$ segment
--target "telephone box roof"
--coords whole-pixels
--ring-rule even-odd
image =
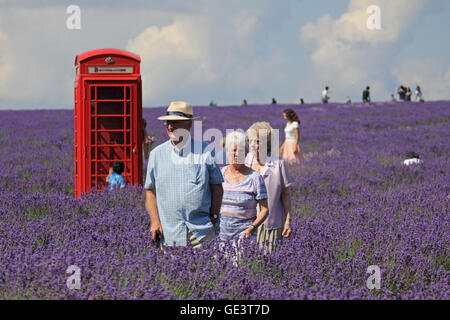
[[[141,58],[137,55],[130,52],[118,49],[110,48],[106,48],[102,49],[98,49],[84,52],[76,56],[75,61],[75,65],[76,65],[81,62],[90,58],[103,55],[118,55],[126,57],[134,60],[138,62],[141,62]]]

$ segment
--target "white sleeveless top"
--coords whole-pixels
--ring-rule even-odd
[[[299,123],[296,121],[293,122],[289,124],[287,124],[284,130],[285,132],[285,139],[288,141],[295,141],[296,139],[295,132],[295,128],[299,128]]]

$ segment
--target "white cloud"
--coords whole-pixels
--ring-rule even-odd
[[[249,52],[254,50],[254,45],[253,41],[249,41],[252,37],[257,31],[257,29],[261,27],[261,24],[257,16],[247,11],[241,11],[232,17],[232,24],[233,32],[236,37],[236,41],[239,47],[242,52]]]
[[[437,100],[450,99],[450,66],[446,71],[439,62],[433,59],[413,59],[404,62],[401,66],[392,69],[392,73],[398,82],[410,87],[414,93],[416,85],[419,85],[424,95],[424,99]]]
[[[280,31],[292,0],[280,4],[269,0],[253,0],[246,2],[232,0],[228,2],[204,0],[188,1],[177,0],[170,3],[138,1],[132,6],[121,4],[107,5],[106,1],[92,3],[86,0],[79,1],[81,12],[81,30],[67,30],[66,25],[67,14],[65,5],[46,0],[33,1],[23,0],[16,3],[7,2],[0,11],[0,30],[7,35],[0,35],[0,101],[2,105],[23,108],[69,108],[73,105],[74,58],[78,53],[98,48],[122,48],[140,54],[142,58],[142,67],[144,106],[167,104],[171,99],[189,99],[194,103],[207,103],[211,97],[220,103],[240,103],[242,98],[268,100],[263,94],[280,81],[289,65],[282,56],[282,51],[268,44],[267,38]],[[10,69],[14,61],[14,70]]]
[[[160,28],[156,26],[151,26],[146,29],[135,38],[128,42],[126,49],[140,55],[142,59],[141,73],[143,78],[143,86],[144,98],[151,99],[162,94],[171,94],[167,91],[177,88],[182,91],[182,87],[188,87],[191,82],[202,81],[207,84],[215,79],[215,75],[210,66],[208,46],[206,32],[203,27],[205,23],[202,17],[177,17],[172,24]]]
[[[261,19],[267,12],[251,12],[245,9],[234,10],[227,8],[224,12],[217,10],[185,15],[176,15],[171,23],[161,27],[151,25],[134,38],[128,41],[126,49],[140,55],[142,59],[141,70],[143,81],[144,104],[166,104],[175,99],[201,99],[205,105],[212,98],[223,104],[220,98],[226,96],[234,96],[243,97],[256,87],[261,87],[262,80],[272,78],[270,85],[282,76],[277,71],[283,63],[279,51],[275,50],[265,55],[261,55],[261,46],[265,45],[254,35],[263,32]]]
[[[310,57],[314,73],[307,82],[306,87],[317,92],[317,101],[322,87],[327,84],[333,87],[337,98],[343,99],[347,94],[358,98],[367,84],[371,86],[372,95],[380,100],[384,100],[392,90],[385,87],[385,83],[391,75],[389,71],[392,58],[395,54],[404,37],[408,36],[411,25],[422,11],[429,0],[351,0],[346,12],[337,19],[333,19],[328,14],[319,18],[316,23],[308,23],[301,28],[300,37],[304,43],[312,43],[316,46]],[[366,10],[371,5],[378,5],[381,10],[381,30],[370,30],[367,26],[367,20],[370,15]]]
[[[67,37],[64,37],[66,11],[61,6],[47,9],[27,8],[8,8],[0,12],[0,19],[5,22],[3,28],[8,28],[6,46],[0,45],[0,55],[8,62],[3,72],[6,68],[7,77],[1,77],[0,87],[2,100],[12,103],[11,107],[4,101],[5,106],[14,108],[14,104],[30,108],[39,106],[43,108],[60,106],[73,100],[73,60],[65,61],[66,50],[70,50]],[[5,73],[0,71],[1,76]]]
[[[66,26],[66,20],[69,16],[66,11],[66,6],[26,7],[8,7],[0,9],[0,29],[9,35],[5,41],[5,35],[0,37],[0,101],[3,108],[69,108],[73,107],[74,61],[76,55],[85,51],[100,48],[122,48],[131,34],[136,34],[135,29],[150,20],[159,23],[168,16],[157,12],[143,12],[139,10],[110,10],[91,8],[86,5],[81,7],[81,30],[69,30]],[[3,63],[8,60],[8,64]]]
[[[388,96],[389,91],[385,86],[387,79],[395,80],[391,70],[394,64],[392,60],[410,35],[410,28],[424,8],[424,4],[435,4],[430,0],[366,0],[351,0],[346,13],[336,18],[326,15],[302,28],[301,37],[304,42],[312,43],[313,50],[307,60],[313,67],[313,75],[307,75],[306,54],[300,46],[295,34],[303,22],[305,12],[312,9],[296,0],[281,1],[265,0],[194,0],[155,1],[135,0],[131,4],[124,2],[78,0],[77,4],[81,7],[81,30],[71,31],[66,28],[66,4],[49,0],[24,0],[12,1],[0,0],[0,103],[4,106],[35,108],[71,108],[73,104],[74,59],[76,54],[98,48],[120,48],[141,54],[142,64],[144,106],[162,105],[176,99],[185,99],[195,104],[207,103],[211,97],[220,104],[237,104],[245,97],[250,103],[258,102],[267,103],[273,95],[280,102],[291,102],[303,97],[308,101],[320,99],[321,87],[328,84],[334,88],[333,99],[350,94],[355,101],[365,86],[371,84],[373,97],[381,99]],[[382,11],[382,31],[369,31],[366,26],[368,4],[379,4]],[[333,13],[333,9],[313,3],[312,8]],[[305,79],[301,95],[296,92],[298,79]],[[439,79],[446,80],[445,73],[437,73]],[[424,93],[429,94],[428,85],[424,85]],[[403,78],[407,74],[405,69],[399,77]],[[304,10],[301,15],[295,10]]]

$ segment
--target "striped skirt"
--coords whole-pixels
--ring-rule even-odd
[[[240,218],[221,215],[220,220],[219,235],[218,235],[221,240],[226,240],[239,239],[243,234],[245,230],[249,228],[256,218],[256,216],[248,219],[244,219]],[[256,232],[253,232],[251,239],[256,240]]]
[[[263,224],[261,225],[260,225],[257,231],[257,240],[261,248],[263,248],[267,251],[271,252],[275,249],[277,245],[281,243],[283,238],[282,235],[283,228],[273,229],[265,229],[264,224]]]

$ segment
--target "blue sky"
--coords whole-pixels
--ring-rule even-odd
[[[268,0],[220,0],[116,1],[100,1],[0,0],[0,109],[73,108],[74,59],[77,54],[91,49],[112,47],[131,51],[142,56],[143,102],[144,107],[167,105],[173,100],[186,100],[195,105],[206,105],[212,98],[220,105],[237,105],[245,98],[250,103],[269,103],[274,96],[280,103],[297,103],[301,97],[307,102],[318,102],[324,85],[332,87],[331,101],[343,101],[348,94],[355,101],[361,100],[361,91],[367,85],[371,86],[373,100],[386,101],[398,85],[403,84],[412,88],[420,84],[426,100],[450,99],[450,45],[447,35],[450,29],[450,3],[446,0],[297,0],[272,1]],[[73,3],[81,8],[81,30],[68,30],[66,8]],[[370,15],[365,10],[370,4],[380,7],[381,30],[369,30],[365,24]]]

